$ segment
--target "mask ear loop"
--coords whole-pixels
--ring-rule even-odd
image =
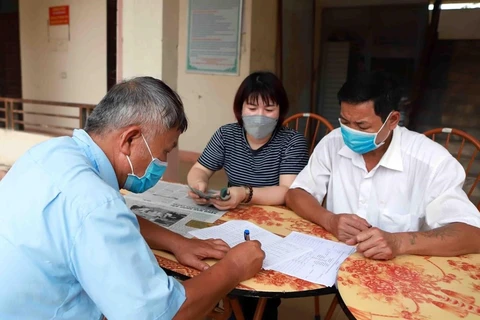
[[[142,133],[142,137],[144,141],[148,151],[151,156],[152,160],[151,162],[155,162],[156,161],[160,163],[161,164],[165,165],[168,163],[166,162],[165,162],[153,157],[153,155],[145,138]]]
[[[130,166],[132,171],[132,175],[135,175],[134,172],[133,166],[131,161],[128,155],[126,155],[127,160]]]
[[[128,155],[126,155],[127,160],[131,168],[132,174],[133,175],[135,175],[133,165]],[[149,152],[152,158],[153,161],[153,157],[149,147],[142,133],[142,137]]]
[[[384,144],[385,140],[387,139],[390,134],[390,130],[391,131],[390,129],[386,139],[380,143],[377,144],[376,141],[377,137],[380,132],[384,127],[387,123],[393,111],[391,111],[387,117],[385,121],[382,125],[378,132],[376,133],[374,142],[377,147],[378,147]]]
[[[142,137],[144,141],[148,151],[151,156],[153,162],[155,159],[156,158],[154,158],[152,153],[146,140],[142,132]]]

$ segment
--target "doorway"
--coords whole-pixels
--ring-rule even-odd
[[[117,78],[117,14],[118,4],[117,0],[107,0],[107,64],[107,90],[109,90],[112,86],[116,84]]]
[[[19,20],[19,11],[18,0],[0,0],[0,30],[2,30],[0,33],[0,97],[17,98],[22,98],[22,92],[20,47]],[[0,112],[0,118],[4,118],[5,116],[4,112]],[[0,122],[0,127],[5,127],[5,123]]]

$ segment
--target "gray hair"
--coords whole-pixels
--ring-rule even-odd
[[[120,129],[132,125],[137,125],[142,126],[143,134],[151,138],[157,134],[176,128],[182,132],[186,131],[188,124],[181,99],[178,94],[162,81],[151,77],[137,77],[114,85],[95,108],[88,118],[84,129],[89,133],[101,135],[111,131]]]

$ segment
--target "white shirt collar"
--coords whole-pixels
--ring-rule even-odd
[[[398,171],[403,171],[403,161],[401,151],[401,129],[397,126],[393,131],[393,135],[392,140],[387,150],[379,162],[379,166],[383,166],[383,167]],[[351,159],[353,164],[358,167],[364,167],[365,163],[360,154],[356,153],[349,148],[345,145],[339,150],[338,154],[347,158]]]

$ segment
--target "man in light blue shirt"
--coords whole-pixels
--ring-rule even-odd
[[[120,187],[139,193],[151,188],[161,177],[166,167],[166,155],[176,147],[179,135],[187,129],[187,122],[182,103],[177,94],[161,81],[148,77],[140,77],[118,84],[111,89],[89,117],[85,130],[75,130],[72,137],[55,138],[33,147],[15,163],[0,183],[0,319],[100,319],[103,313],[109,320],[122,319],[200,319],[211,310],[217,301],[241,281],[254,275],[261,267],[264,254],[258,242],[250,241],[231,249],[221,240],[193,240],[184,238],[133,214],[126,205],[119,191]],[[149,247],[171,251],[181,263],[203,270],[200,275],[181,283],[166,275],[158,265]],[[211,257],[221,260],[210,269],[202,259]]]

